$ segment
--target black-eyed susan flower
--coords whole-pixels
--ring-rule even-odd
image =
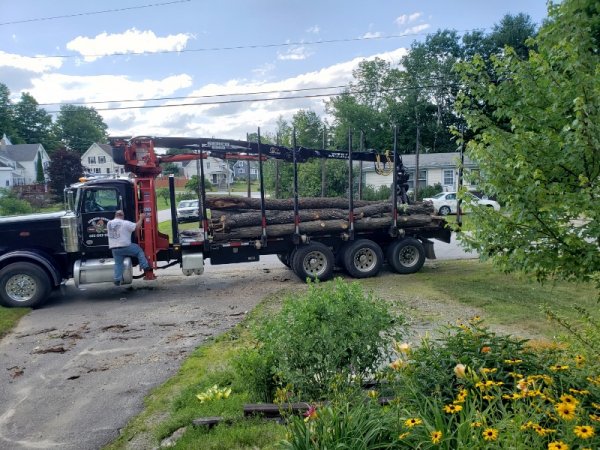
[[[454,404],[449,404],[444,406],[443,410],[447,413],[452,414],[454,414],[462,410],[463,409],[461,405],[452,403]]]
[[[561,371],[565,371],[569,369],[569,366],[567,365],[556,364],[549,367],[550,369],[551,370],[556,372]]]
[[[591,420],[596,422],[600,422],[600,415],[594,414],[589,414],[590,421]]]
[[[584,439],[588,439],[594,436],[595,434],[595,430],[593,426],[587,425],[583,425],[579,426],[575,426],[574,428],[574,432],[579,438]]]
[[[561,441],[555,441],[548,444],[548,450],[569,450],[570,447],[565,443]]]
[[[587,377],[587,380],[593,384],[598,386],[599,384],[600,386],[600,375],[593,377]]]
[[[400,440],[404,439],[409,436],[410,434],[409,432],[405,432],[405,433],[400,434],[398,437],[399,441]]]
[[[575,395],[589,395],[591,391],[583,389],[582,390],[571,388],[568,391]]]
[[[575,416],[576,405],[569,403],[555,403],[555,409],[558,415],[564,420],[574,420]]]
[[[419,418],[410,418],[406,420],[405,419],[404,425],[410,428],[422,424],[422,420]]]
[[[583,355],[577,355],[574,357],[575,363],[576,361],[577,366],[581,366],[585,363],[586,359]]]
[[[434,444],[436,444],[440,443],[443,436],[443,435],[442,431],[436,430],[430,433],[431,442]]]
[[[497,372],[497,368],[484,368],[486,367],[480,369],[480,371],[484,374],[492,374],[496,372]]]
[[[505,365],[506,364],[513,365],[519,364],[523,362],[523,360],[521,359],[511,358],[513,359],[508,359],[504,360]]]
[[[580,402],[573,396],[568,394],[564,394],[559,398],[562,403],[571,403],[575,405],[576,405]]]
[[[483,430],[482,435],[485,441],[495,441],[498,437],[498,430],[493,428],[487,428]]]
[[[473,422],[469,425],[473,428],[478,428],[482,426],[483,424],[481,422],[477,421],[475,422]]]
[[[522,398],[522,395],[519,393],[512,393],[510,394],[503,394],[502,397],[503,399],[510,400],[518,400]]]

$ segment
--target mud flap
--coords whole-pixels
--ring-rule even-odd
[[[422,242],[425,251],[425,255],[427,259],[436,259],[436,257],[434,249],[434,244],[431,240],[423,239]]]

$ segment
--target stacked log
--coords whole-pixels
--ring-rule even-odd
[[[240,197],[207,197],[207,208],[211,209],[210,225],[215,240],[246,239],[259,238],[262,233],[261,222],[260,199]],[[302,234],[341,232],[349,229],[349,219],[348,200],[341,198],[301,198],[299,202],[299,229]],[[354,228],[358,231],[388,229],[392,224],[392,202],[355,201],[353,210]],[[292,199],[268,199],[264,202],[268,236],[276,237],[293,234],[295,230]],[[434,210],[430,203],[419,203],[411,205],[398,205],[398,228],[439,226],[440,222],[433,214]]]

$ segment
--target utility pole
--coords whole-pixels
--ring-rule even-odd
[[[326,162],[325,158],[321,158],[321,197],[325,197],[326,191]],[[323,149],[326,150],[327,148],[327,141],[326,128],[324,125],[323,130]]]

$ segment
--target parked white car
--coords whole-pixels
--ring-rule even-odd
[[[177,223],[189,222],[194,221],[199,219],[199,200],[183,200],[178,203],[177,209]]]
[[[456,214],[457,210],[458,200],[456,192],[442,192],[430,198],[424,198],[423,201],[431,201],[435,211],[441,215]],[[472,197],[474,203],[481,206],[492,208],[497,211],[500,210],[500,206],[496,201],[485,198],[480,198],[469,192],[465,194]],[[466,205],[463,201],[462,205],[463,207],[463,212]]]

